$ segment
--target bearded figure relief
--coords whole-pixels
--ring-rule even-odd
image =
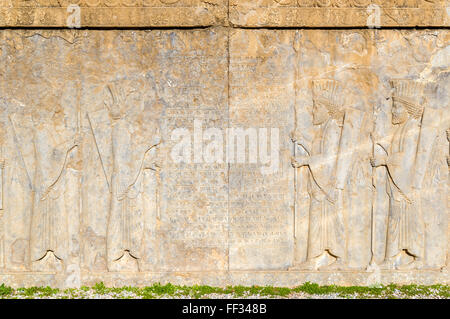
[[[393,134],[389,138],[377,143],[385,149],[385,154],[374,157],[371,161],[374,167],[384,166],[388,171],[386,184],[389,197],[389,211],[385,261],[379,266],[383,269],[421,269],[426,266],[425,257],[425,225],[424,214],[434,215],[446,214],[445,204],[443,213],[438,207],[441,201],[438,195],[438,186],[436,182],[445,178],[436,175],[430,176],[430,171],[437,167],[441,172],[445,171],[439,168],[440,164],[436,160],[438,156],[438,150],[435,146],[438,137],[446,131],[441,129],[442,116],[441,112],[428,106],[425,96],[426,82],[404,79],[391,80],[392,94],[392,116]],[[426,192],[434,192],[433,207],[425,207],[423,201]],[[442,162],[445,166],[445,153]],[[429,234],[436,237],[440,234]]]
[[[347,268],[347,257],[346,246],[348,230],[346,226],[346,215],[344,206],[344,198],[352,163],[354,150],[351,148],[356,144],[364,113],[347,105],[345,92],[337,81],[324,79],[313,81],[313,137],[309,147],[301,138],[295,141],[296,145],[301,146],[307,155],[294,157],[292,163],[295,168],[307,167],[309,171],[308,190],[310,200],[309,205],[309,223],[307,253],[306,261],[294,266],[290,269],[313,270],[318,268],[327,270],[338,270]],[[319,267],[319,258],[323,256],[332,261]]]
[[[108,84],[105,89],[106,95],[105,108],[89,114],[90,123],[110,192],[110,202],[107,231],[107,262],[109,271],[140,271],[146,269],[149,251],[146,247],[149,229],[154,229],[156,222],[155,218],[157,209],[157,174],[159,167],[156,161],[157,149],[161,139],[158,124],[152,115],[154,98],[145,98],[151,89],[147,88],[143,79],[131,80],[122,79]]]

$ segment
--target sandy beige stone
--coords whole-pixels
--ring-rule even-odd
[[[307,0],[230,0],[230,22],[236,26],[257,27],[377,27],[399,27],[432,26],[441,27],[449,25],[450,21],[448,10],[448,3],[444,0],[427,1],[423,0]]]
[[[2,0],[0,4],[0,26],[9,27],[183,27],[206,26],[228,26],[229,24],[246,27],[406,27],[425,26],[442,27],[449,26],[449,6],[446,0],[335,0],[180,0],[75,0],[71,1],[41,0],[22,1]]]
[[[193,128],[194,118],[203,121],[203,125],[227,127],[227,31],[220,28],[202,31],[25,31],[6,31],[2,33],[4,60],[9,66],[2,75],[2,128],[7,128],[3,143],[6,162],[4,178],[5,204],[5,238],[6,270],[11,271],[53,271],[66,273],[71,278],[82,271],[130,271],[227,269],[227,165],[186,164],[180,165],[167,161],[174,143],[170,140],[172,131],[180,127]],[[33,50],[37,57],[31,64],[24,61]],[[20,90],[27,93],[19,97]]]
[[[259,225],[269,237],[275,235],[276,251],[293,250],[293,259],[283,261],[293,270],[323,270],[412,268],[425,269],[444,267],[446,263],[447,243],[448,222],[447,183],[448,170],[446,162],[447,144],[445,133],[448,122],[448,77],[446,60],[448,44],[447,31],[379,31],[375,30],[323,31],[284,31],[238,30],[231,34],[230,98],[230,119],[250,127],[280,127],[280,170],[277,177],[255,176],[255,169],[247,168],[250,182],[241,178],[230,186],[231,197],[234,184],[253,185],[248,192],[235,192],[240,195],[255,192],[252,198],[262,199],[255,211],[242,207],[248,220],[252,215]],[[244,254],[245,248],[240,247],[241,260],[252,261],[270,252],[270,237],[261,238],[254,231],[248,240],[255,240],[262,251],[254,255],[255,248]],[[268,268],[284,259],[268,257],[263,261]],[[268,205],[272,222],[266,222],[261,213]],[[418,47],[432,49],[424,56],[417,56]],[[390,158],[377,163],[379,152]],[[292,162],[296,169],[290,170],[287,164],[294,155]],[[402,120],[398,120],[397,107],[402,109]],[[233,178],[233,165],[230,171],[230,182]],[[281,192],[281,203],[275,200]],[[247,200],[250,208],[256,202]],[[258,84],[266,80],[272,84]],[[275,211],[282,217],[277,220]],[[269,207],[276,202],[276,209]],[[289,144],[288,135],[294,143]]]
[[[379,283],[422,284],[449,283],[448,262],[449,198],[449,32],[445,29],[360,29],[322,30],[290,29],[278,30],[215,27],[198,29],[94,30],[42,29],[0,30],[0,281],[14,286],[47,285],[66,287],[94,284],[100,280],[109,285],[148,285],[155,282],[181,284],[294,286],[310,280],[321,284],[370,285]]]
[[[227,24],[227,1],[223,0],[103,0],[67,0],[63,1],[49,0],[30,1],[14,0],[0,0],[0,25],[10,27],[144,27],[185,27],[219,25]],[[79,23],[75,24],[75,19],[79,12]],[[70,5],[79,6],[71,9]]]

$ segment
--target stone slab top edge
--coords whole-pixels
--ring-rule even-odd
[[[264,0],[257,1],[251,0],[68,0],[62,1],[44,0],[18,1],[0,0],[0,28],[44,28],[155,28],[227,26],[257,28],[341,28],[375,28],[416,27],[450,27],[450,1],[440,0],[427,1],[417,0],[390,0],[386,1],[374,0]]]

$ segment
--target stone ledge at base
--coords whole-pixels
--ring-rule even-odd
[[[82,286],[92,286],[99,282],[103,282],[108,287],[139,286],[149,286],[155,283],[181,285],[204,285],[220,287],[241,285],[246,286],[263,286],[296,287],[307,282],[316,283],[321,285],[358,286],[368,286],[378,284],[397,284],[401,285],[412,284],[423,285],[450,284],[449,271],[427,270],[420,271],[382,271],[378,272],[358,271],[322,272],[288,271],[217,271],[173,272],[124,272],[92,273],[82,272],[80,276],[52,273],[20,272],[0,274],[0,282],[15,288],[35,286],[49,286],[61,288],[76,288]]]

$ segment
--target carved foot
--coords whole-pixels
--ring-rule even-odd
[[[341,258],[337,258],[336,261],[331,264],[324,266],[319,267],[319,270],[331,271],[334,270],[343,270],[347,268],[347,263],[342,260]]]
[[[423,260],[421,259],[416,258],[415,260],[407,264],[397,266],[397,269],[402,270],[415,270],[422,269],[424,266]]]
[[[372,259],[369,264],[365,269],[367,271],[374,271],[380,268],[380,267],[376,262],[376,261]]]
[[[63,271],[63,264],[62,260],[57,257],[54,253],[54,252],[50,250],[46,252],[45,256],[38,260],[32,262],[32,263],[31,267],[33,271],[42,272],[48,272],[46,271],[55,272],[59,272]]]
[[[289,267],[288,266],[288,271],[304,270],[302,268],[302,264],[295,264],[293,265]]]
[[[111,272],[135,272],[139,271],[139,266],[137,258],[134,258],[127,250],[125,251],[124,251],[122,256],[115,260],[112,260],[108,262],[108,271]]]
[[[290,270],[301,270],[310,271],[317,270],[317,266],[315,260],[308,260],[305,262],[300,264],[294,265],[293,266],[288,269]]]
[[[395,265],[395,261],[393,259],[389,258],[387,259],[386,259],[379,265],[380,269],[385,270],[394,270],[396,269]]]

